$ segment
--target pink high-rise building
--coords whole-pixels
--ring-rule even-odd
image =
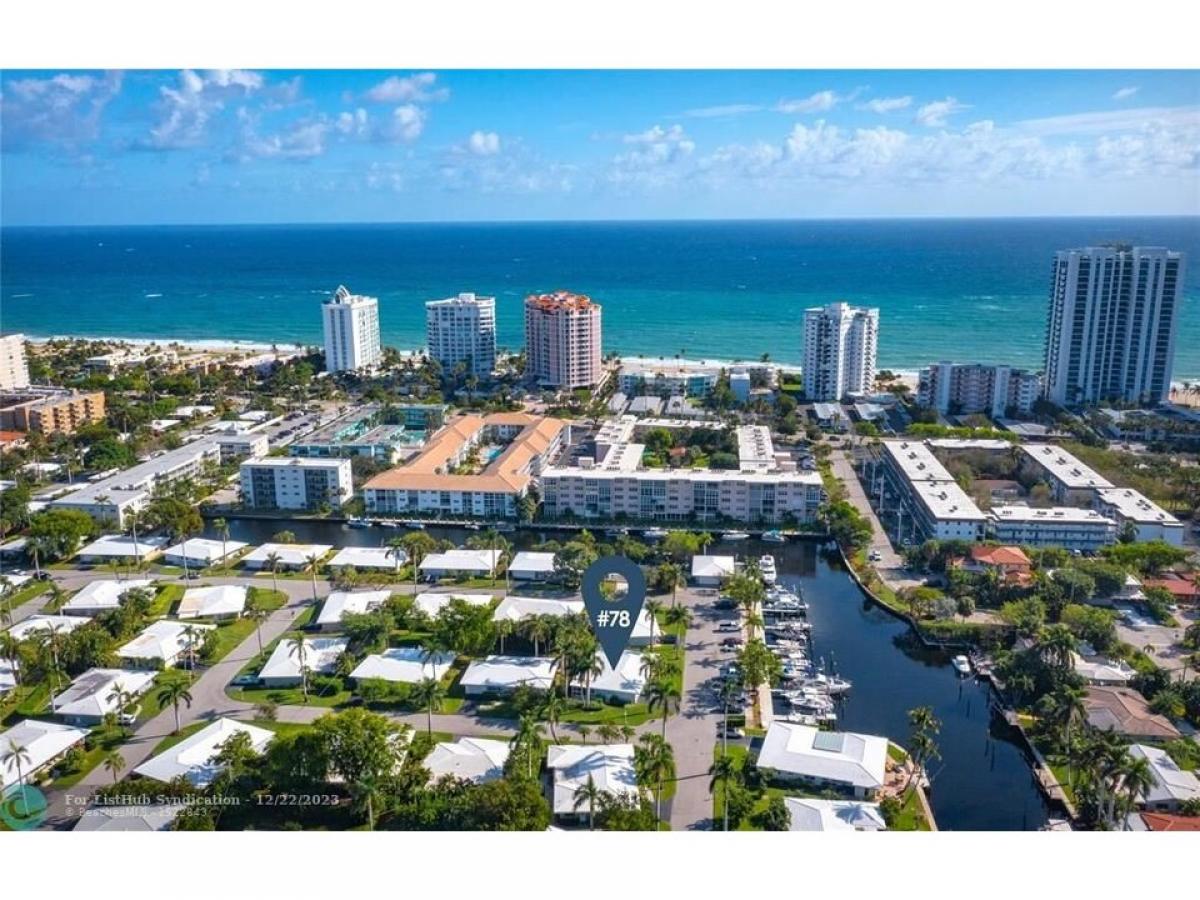
[[[525,326],[526,372],[544,386],[565,389],[595,386],[602,378],[602,356],[601,307],[586,296],[563,291],[531,295],[525,299]]]

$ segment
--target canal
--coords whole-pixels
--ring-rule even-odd
[[[839,729],[886,735],[903,746],[908,740],[907,710],[929,704],[943,724],[937,741],[943,758],[929,765],[933,787],[928,795],[940,830],[1033,830],[1043,825],[1050,814],[1019,741],[1000,716],[992,714],[987,684],[957,677],[945,654],[924,649],[905,624],[868,601],[845,572],[840,560],[811,541],[792,541],[784,545],[743,541],[712,545],[708,552],[744,556],[775,555],[782,583],[799,588],[808,603],[813,630],[813,658],[823,658],[854,685],[839,709]],[[352,529],[337,523],[230,519],[231,539],[262,544],[282,529],[293,531],[298,542],[378,547],[402,531],[376,528]],[[515,545],[526,546],[546,537],[565,537],[564,533],[524,531],[506,535]],[[430,535],[460,543],[474,532],[461,529],[429,528]]]

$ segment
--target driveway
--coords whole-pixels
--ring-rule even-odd
[[[1116,608],[1123,616],[1117,620],[1116,628],[1119,639],[1148,654],[1156,664],[1174,674],[1182,672],[1185,657],[1192,653],[1181,646],[1184,632],[1189,625],[1200,620],[1200,612],[1179,612],[1174,615],[1179,624],[1176,628],[1157,624],[1137,608],[1121,605]],[[1186,677],[1189,681],[1200,676],[1189,667]],[[1131,621],[1126,621],[1126,612]]]

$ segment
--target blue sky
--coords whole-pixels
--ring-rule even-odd
[[[121,72],[4,72],[0,100],[3,160],[0,194],[4,224],[92,224],[636,218],[1200,214],[1200,72],[890,71],[409,71],[144,70]]]

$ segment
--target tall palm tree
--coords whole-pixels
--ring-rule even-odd
[[[597,803],[603,799],[606,792],[599,788],[595,783],[593,776],[589,773],[585,785],[577,788],[573,802],[573,809],[577,811],[586,804],[588,811],[588,820],[589,830],[594,830],[594,814]]]
[[[650,646],[653,647],[657,639],[655,634],[658,623],[658,614],[664,609],[664,605],[659,601],[653,598],[648,598],[644,601],[643,608],[647,615],[650,626]]]
[[[432,735],[432,716],[435,706],[439,707],[446,695],[446,690],[438,680],[431,678],[425,678],[413,688],[412,699],[417,705],[426,709],[427,715],[427,732]]]
[[[5,768],[12,766],[17,772],[19,786],[23,789],[25,785],[24,768],[32,764],[31,753],[27,747],[10,739],[7,743],[7,749],[0,753],[0,763]],[[28,813],[27,802],[24,791],[21,791],[22,813]]]
[[[308,662],[309,646],[302,633],[297,632],[292,637],[287,639],[287,643],[289,656],[296,659],[301,679],[303,697],[306,705],[309,701],[308,680]]]
[[[272,575],[273,590],[278,592],[277,574],[281,563],[281,556],[276,552],[272,551],[264,559],[266,566],[270,571]]]
[[[385,795],[385,783],[383,779],[371,774],[365,774],[357,779],[351,789],[359,802],[365,807],[366,819],[368,830],[374,830],[376,817],[375,812],[375,803]]]
[[[541,715],[549,725],[552,739],[555,744],[559,743],[556,731],[556,727],[565,708],[565,701],[553,690],[547,690],[539,710]]]
[[[663,791],[666,783],[675,777],[675,763],[673,749],[666,739],[652,733],[647,733],[642,735],[635,749],[634,758],[635,775],[641,783],[654,786],[656,817],[661,821],[661,804]]]
[[[136,509],[131,509],[126,515],[126,524],[130,531],[133,544],[135,567],[141,564],[141,558],[138,537],[138,528],[141,523],[142,513]]]
[[[182,701],[190,709],[193,698],[188,688],[188,684],[181,679],[171,678],[162,682],[157,693],[156,698],[160,707],[170,704],[173,708],[175,720],[175,734],[179,733],[181,727],[179,712],[179,705]]]
[[[115,749],[109,751],[104,755],[103,762],[103,768],[112,775],[114,784],[119,780],[119,775],[125,764],[125,758]]]
[[[227,567],[228,563],[227,542],[230,535],[230,529],[227,520],[221,516],[212,520],[212,526],[219,536],[222,544],[222,552],[221,563],[222,567]]]
[[[738,771],[733,759],[726,752],[715,760],[708,770],[710,777],[709,787],[710,793],[715,793],[716,785],[721,784],[723,795],[723,830],[727,832],[729,828],[729,814],[728,793],[729,783],[737,777]]]
[[[395,577],[399,578],[400,570],[403,560],[407,559],[407,554],[405,550],[405,542],[402,536],[396,536],[387,542],[387,548],[386,557],[392,557],[395,561]]]
[[[125,689],[121,683],[117,682],[113,686],[106,698],[106,702],[112,706],[117,712],[124,712],[136,699],[136,695]]]
[[[679,643],[681,648],[686,641],[686,633],[693,623],[693,615],[687,607],[675,605],[667,609],[663,615],[665,625],[670,628],[679,630]]]
[[[663,564],[660,568],[660,584],[664,581],[669,585],[672,596],[672,606],[677,605],[677,591],[678,587],[686,585],[686,580],[682,566],[675,562],[671,561]]]
[[[16,687],[21,687],[20,656],[20,650],[21,642],[8,632],[0,632],[0,657],[9,661]]]
[[[495,623],[495,630],[499,643],[499,651],[500,655],[504,655],[504,644],[505,638],[513,634],[515,630],[515,623],[510,619],[503,619]]]
[[[318,600],[317,585],[317,577],[318,565],[320,558],[316,553],[305,556],[305,561],[310,571],[313,601],[315,604]]]
[[[673,679],[660,678],[647,684],[643,694],[644,699],[650,712],[657,710],[662,711],[662,739],[666,740],[666,728],[668,719],[672,712],[678,712],[682,698],[680,688],[675,684]]]
[[[255,634],[257,639],[258,651],[261,656],[263,652],[261,625],[270,615],[269,611],[256,605],[251,607],[246,616],[255,622]]]
[[[599,739],[606,745],[621,739],[621,729],[615,722],[607,721],[602,723],[597,727],[596,732]]]
[[[526,638],[534,644],[534,655],[538,656],[542,644],[550,638],[554,631],[554,624],[550,616],[542,615],[536,615],[525,619],[522,623],[522,629]]]
[[[186,651],[189,662],[189,679],[194,678],[194,673],[196,654],[196,647],[201,641],[205,631],[192,624],[188,624],[183,630],[182,635],[186,642]]]
[[[1126,815],[1121,816],[1124,822],[1127,818],[1127,813],[1134,808],[1139,798],[1145,795],[1157,782],[1148,760],[1144,757],[1135,757],[1128,754],[1120,766],[1119,771]]]
[[[543,738],[540,724],[535,715],[528,713],[523,713],[519,720],[517,731],[509,742],[510,752],[524,752],[526,756],[526,778],[533,779],[533,762],[535,758],[540,758],[540,754]]]

